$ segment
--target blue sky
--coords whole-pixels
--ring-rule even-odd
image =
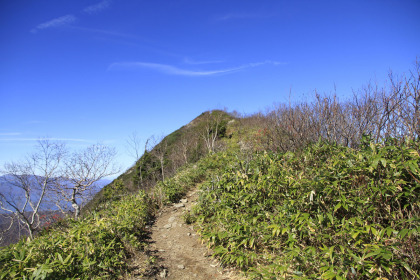
[[[243,113],[263,111],[274,103],[288,102],[290,91],[292,100],[297,101],[312,95],[315,90],[324,93],[337,92],[341,99],[351,98],[352,91],[373,80],[383,85],[390,70],[400,74],[409,71],[420,52],[420,0],[309,1],[177,0],[134,0],[112,1],[42,0],[36,1],[0,0],[0,165],[7,161],[18,159],[31,150],[37,138],[44,137],[65,140],[71,148],[78,148],[98,142],[116,147],[119,152],[118,162],[126,169],[133,163],[125,148],[125,141],[134,130],[144,142],[149,136],[167,134],[179,128],[206,110],[225,107]]]

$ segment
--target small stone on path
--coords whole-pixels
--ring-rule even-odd
[[[162,278],[166,278],[167,274],[167,270],[165,269],[164,269],[160,272],[159,276]]]
[[[176,208],[181,208],[186,206],[182,203],[177,203],[179,204],[174,204],[175,209]]]

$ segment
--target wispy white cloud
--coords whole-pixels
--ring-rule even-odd
[[[75,22],[77,19],[74,15],[70,14],[68,15],[62,16],[51,20],[40,24],[35,27],[35,28],[30,31],[33,33],[35,33],[39,31],[44,29],[55,28]]]
[[[133,35],[125,33],[116,32],[107,30],[91,28],[82,27],[78,26],[72,26],[71,29],[82,31],[86,32],[99,34],[112,36],[125,38],[130,39],[138,39],[138,36]]]
[[[105,0],[96,4],[88,6],[83,9],[83,12],[91,14],[96,13],[108,8],[110,6],[111,2],[110,0]]]
[[[34,28],[30,31],[33,33],[37,33],[39,31],[46,29],[52,28],[56,28],[61,26],[68,25],[78,20],[76,16],[72,14],[68,14],[60,17],[55,18],[49,21],[39,24]],[[111,0],[104,0],[96,4],[85,7],[82,11],[83,12],[88,14],[92,14],[97,13],[103,10],[108,8],[111,4]]]
[[[192,77],[209,76],[220,75],[232,73],[251,68],[269,64],[274,65],[281,65],[286,63],[267,60],[268,61],[254,63],[250,63],[235,67],[213,70],[199,71],[201,70],[192,70],[179,68],[171,65],[161,64],[156,63],[138,62],[130,62],[114,63],[109,66],[107,70],[125,70],[148,69],[153,70],[161,73],[169,75],[188,76]]]

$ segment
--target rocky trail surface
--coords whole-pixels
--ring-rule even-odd
[[[186,197],[181,200],[180,203],[165,207],[161,211],[157,216],[155,223],[150,228],[151,232],[149,245],[147,250],[150,257],[154,262],[155,271],[147,278],[141,279],[180,279],[184,280],[193,279],[219,280],[226,279],[241,279],[238,272],[230,269],[222,268],[217,260],[211,257],[211,251],[203,244],[191,225],[186,224],[184,220],[184,214],[191,209],[198,197],[196,190],[188,192]]]

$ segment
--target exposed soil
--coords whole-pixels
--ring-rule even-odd
[[[237,272],[231,269],[222,268],[217,260],[211,257],[212,253],[202,242],[192,226],[185,223],[183,216],[188,211],[195,202],[198,196],[196,190],[188,192],[186,197],[182,199],[180,203],[165,207],[161,211],[157,216],[156,221],[151,227],[150,241],[147,250],[149,257],[149,262],[153,262],[152,271],[149,270],[149,276],[139,279],[180,279],[184,280],[193,279],[214,280],[231,279],[242,279]],[[130,278],[134,280],[140,278]]]

